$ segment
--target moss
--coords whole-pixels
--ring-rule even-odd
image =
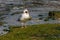
[[[49,15],[49,18],[54,18],[52,19],[59,18],[60,18],[60,11],[50,11],[48,15]]]
[[[60,26],[60,24],[43,24],[39,25],[29,25],[31,26],[27,25],[27,28],[23,28],[17,27],[13,28],[15,27],[10,27],[10,32],[8,34],[1,36],[0,35],[0,40],[60,40],[60,38],[59,38],[60,35],[59,34],[60,32],[60,30],[56,30],[56,27]],[[59,35],[58,37],[57,35],[58,35]]]

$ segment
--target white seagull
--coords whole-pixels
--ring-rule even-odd
[[[31,20],[31,16],[29,15],[29,11],[26,9],[24,9],[23,13],[19,19],[17,20],[20,21],[22,24],[22,28],[26,27],[26,24],[25,23],[30,20]]]

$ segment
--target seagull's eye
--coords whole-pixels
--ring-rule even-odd
[[[25,13],[28,13],[26,10]]]

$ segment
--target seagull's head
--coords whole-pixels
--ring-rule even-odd
[[[25,8],[24,13],[28,14],[30,12],[26,9]]]

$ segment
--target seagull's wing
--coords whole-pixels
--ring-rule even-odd
[[[19,16],[17,21],[20,21],[21,15]]]

